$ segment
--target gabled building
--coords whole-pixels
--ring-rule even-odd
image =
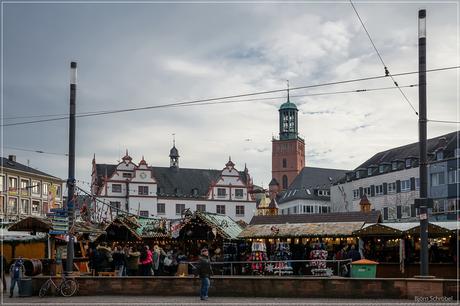
[[[92,193],[99,199],[104,201],[120,211],[126,211],[147,217],[158,216],[173,219],[180,218],[185,210],[208,212],[226,215],[236,220],[250,221],[256,209],[254,197],[252,193],[253,185],[248,169],[245,167],[244,171],[238,171],[230,158],[222,170],[179,168],[179,153],[174,144],[170,152],[170,167],[149,166],[144,158],[137,164],[133,163],[131,158],[127,152],[118,165],[106,164],[97,164],[94,156],[92,171]]]
[[[348,172],[331,187],[332,212],[356,211],[360,209],[359,204],[362,196],[366,195],[372,204],[371,209],[381,211],[384,221],[406,220],[415,219],[418,213],[414,205],[414,199],[419,198],[420,181],[419,176],[419,145],[418,142],[380,152],[379,152],[352,171]],[[455,219],[459,209],[459,161],[460,155],[458,131],[427,140],[428,162],[428,197],[434,199],[434,206],[430,213],[430,218],[436,220]]]
[[[4,222],[16,221],[23,218],[31,216],[44,216],[52,208],[62,207],[62,188],[63,180],[59,178],[17,162],[15,155],[11,155],[7,158],[1,158],[0,171],[0,219]]]

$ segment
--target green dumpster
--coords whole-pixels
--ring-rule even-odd
[[[362,259],[351,263],[351,277],[354,278],[375,278],[376,276],[376,269],[378,262],[371,261],[366,259]]]

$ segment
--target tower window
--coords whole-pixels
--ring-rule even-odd
[[[284,168],[288,167],[287,166],[287,160],[284,158],[282,162],[283,169]]]
[[[285,174],[282,178],[282,183],[283,189],[287,189],[288,187],[288,179],[286,175]]]

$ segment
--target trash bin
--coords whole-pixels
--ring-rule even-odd
[[[376,276],[376,269],[378,262],[371,261],[366,259],[362,259],[351,263],[351,277],[354,278],[375,278]]]
[[[20,280],[20,285],[19,296],[24,297],[29,297],[33,295],[32,279],[30,278],[24,278]]]

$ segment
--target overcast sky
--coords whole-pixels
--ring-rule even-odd
[[[285,88],[287,78],[293,87],[382,75],[383,67],[350,4],[344,3],[264,3],[166,4],[152,3],[130,4],[2,3],[3,55],[3,124],[49,118],[31,116],[69,113],[69,61],[78,61],[77,113],[147,106]],[[179,150],[181,167],[222,169],[230,156],[240,171],[247,165],[255,184],[266,186],[271,178],[271,139],[278,134],[278,108],[286,99],[284,92],[263,96],[277,99],[224,104],[166,108],[77,119],[76,179],[90,181],[93,153],[98,163],[118,163],[127,148],[136,163],[144,156],[149,165],[169,166],[169,151],[172,145],[172,134],[176,133],[176,145]],[[353,169],[377,152],[418,140],[417,116],[396,89],[369,92],[295,97],[307,94],[390,87],[394,84],[386,79],[291,91],[291,100],[299,107],[299,132],[306,142],[306,166],[345,169]],[[459,65],[459,3],[405,3],[394,1],[385,3],[354,3],[391,73],[418,71],[417,11],[422,8],[427,8],[427,69]],[[68,120],[3,127],[3,156],[15,154],[18,161],[62,178],[67,178],[67,156],[40,154],[12,149],[19,148],[65,154],[68,149]],[[458,70],[428,73],[428,119],[458,121]],[[456,124],[428,123],[428,136],[433,137],[457,130]],[[411,103],[418,109],[418,88],[403,88]],[[416,74],[396,78],[400,86],[418,84]]]

